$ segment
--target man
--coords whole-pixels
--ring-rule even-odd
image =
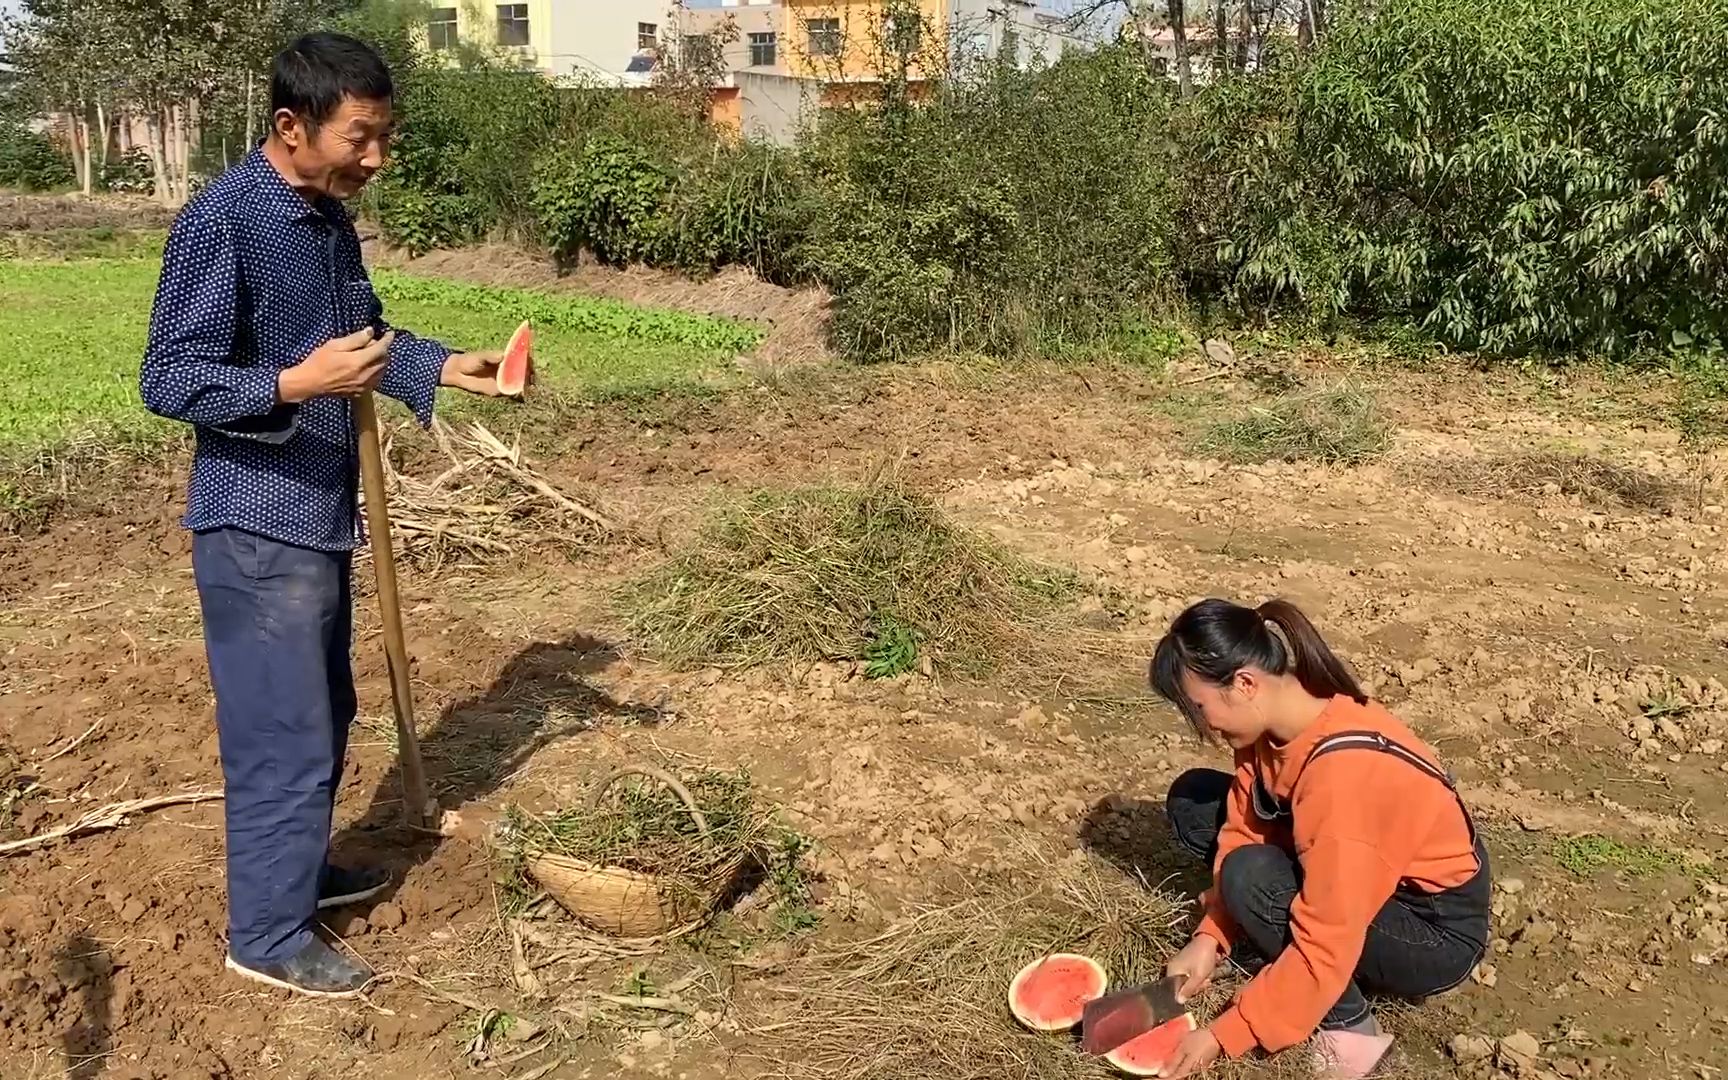
[[[353,37],[322,33],[303,36],[276,58],[272,75],[270,132],[258,148],[214,182],[179,215],[167,242],[140,379],[143,402],[152,412],[194,425],[196,441],[185,526],[194,532],[192,560],[202,611],[226,790],[229,969],[270,985],[316,996],[345,997],[359,993],[371,973],[313,935],[317,910],[376,896],[389,877],[327,865],[333,804],[356,702],[350,663],[352,550],[362,542],[358,508],[358,443],[352,399],[373,388],[408,405],[421,425],[429,426],[439,385],[494,395],[497,354],[454,354],[442,344],[387,327],[363,266],[358,238],[341,202],[357,194],[384,162],[393,133],[392,78],[381,57]]]

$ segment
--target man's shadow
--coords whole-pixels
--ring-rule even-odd
[[[531,644],[511,660],[483,693],[452,703],[419,738],[430,790],[441,809],[453,809],[491,795],[538,751],[554,741],[582,735],[606,723],[658,724],[662,711],[652,706],[619,703],[588,680],[619,659],[615,646],[580,632],[557,642]],[[367,812],[339,833],[332,843],[333,861],[389,869],[392,880],[385,896],[394,895],[408,871],[431,858],[445,838],[399,829],[403,819],[401,763],[399,753],[373,793]],[[383,902],[383,895],[367,906]]]
[[[56,975],[68,994],[77,994],[81,1003],[78,1021],[63,1034],[62,1043],[66,1065],[64,1075],[74,1080],[91,1080],[103,1070],[107,1056],[112,1052],[113,962],[107,950],[84,933],[78,933],[68,940],[56,956]]]

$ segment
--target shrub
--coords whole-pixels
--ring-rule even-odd
[[[557,89],[536,74],[487,66],[450,70],[411,65],[399,91],[402,131],[388,166],[370,197],[384,236],[416,252],[471,242],[497,230],[522,239],[535,231],[529,185],[536,162],[559,129],[565,111]]]
[[[13,122],[0,122],[0,186],[28,191],[45,191],[72,185],[76,180],[69,161],[62,155],[48,136],[31,130],[22,124]]]
[[[1372,18],[1343,16],[1311,59],[1282,76],[1223,86],[1202,95],[1184,128],[1189,180],[1185,205],[1201,228],[1194,276],[1213,276],[1229,299],[1281,304],[1297,298],[1315,314],[1353,310],[1409,316],[1450,344],[1496,353],[1601,351],[1610,354],[1722,340],[1728,328],[1728,205],[1718,196],[1728,178],[1728,130],[1720,119],[1728,98],[1728,73],[1713,58],[1728,54],[1728,24],[1720,1],[1397,0],[1376,5]]]
[[[830,117],[805,147],[823,203],[812,234],[812,265],[836,295],[833,330],[839,348],[862,359],[891,358],[945,347],[1008,355],[1109,336],[1132,315],[1171,300],[1169,143],[1162,133],[1170,94],[1126,48],[1105,48],[1096,56],[1067,58],[1046,70],[989,65],[944,84],[929,103],[915,106],[895,100],[859,115]]]

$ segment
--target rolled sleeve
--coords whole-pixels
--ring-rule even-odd
[[[190,214],[178,220],[166,244],[140,375],[140,395],[147,409],[160,416],[199,425],[291,430],[294,409],[279,402],[276,370],[263,365],[236,362],[235,352],[240,286],[236,246],[227,224],[215,214]]]

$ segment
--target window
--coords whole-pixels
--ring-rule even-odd
[[[834,57],[840,55],[842,42],[840,20],[836,18],[817,18],[807,20],[808,40],[808,54],[813,57]]]
[[[648,52],[654,50],[658,47],[658,41],[657,24],[638,22],[637,27],[637,52]]]
[[[508,46],[526,46],[531,42],[527,4],[499,4],[497,8],[497,36],[498,44]]]
[[[458,13],[456,8],[433,8],[428,13],[428,31],[429,47],[433,50],[440,51],[454,48],[458,43]]]
[[[777,62],[777,35],[774,31],[764,33],[752,33],[748,35],[749,53],[749,64],[753,67],[765,67],[774,66]]]

